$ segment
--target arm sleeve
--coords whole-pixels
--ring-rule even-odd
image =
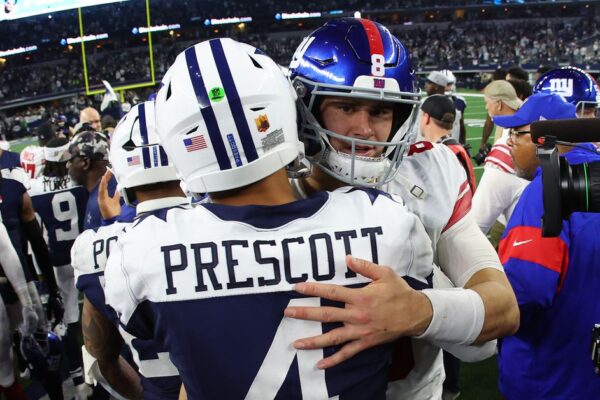
[[[447,275],[454,285],[458,287],[463,287],[474,274],[479,271],[486,268],[503,269],[498,256],[492,245],[481,231],[470,213],[469,213],[449,229],[442,233],[437,244],[437,252],[438,260],[443,272]],[[457,251],[457,249],[468,249],[468,251]]]
[[[511,174],[505,172],[493,167],[486,167],[473,198],[472,208],[473,216],[477,224],[485,235],[487,234],[497,219],[502,215],[509,216],[527,182]]]
[[[41,229],[36,218],[22,224],[25,237],[30,242],[34,255],[43,274],[46,282],[51,293],[56,293],[58,289],[46,242],[44,241]]]
[[[111,250],[111,253],[107,260],[105,272],[105,289],[106,304],[115,311],[119,318],[119,321],[124,330],[139,338],[144,338],[144,330],[140,331],[130,327],[130,323],[139,303],[136,298],[133,291],[130,286],[130,279],[123,255],[123,250],[118,242]]]
[[[4,225],[0,223],[0,255],[2,258],[2,263],[4,272],[11,283],[22,305],[27,306],[33,304],[28,292],[27,284],[22,266],[16,251],[11,242],[6,229]]]
[[[528,323],[537,312],[552,305],[557,291],[560,290],[561,278],[566,270],[568,263],[569,229],[568,222],[563,221],[563,229],[559,237],[545,238],[541,236],[541,218],[544,213],[542,199],[541,179],[536,179],[527,187],[520,199],[499,246],[499,254],[507,276],[515,293],[519,305],[521,316],[521,327]]]

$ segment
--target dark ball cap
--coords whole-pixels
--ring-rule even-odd
[[[455,118],[456,114],[456,109],[453,100],[449,97],[445,95],[431,95],[425,99],[421,106],[421,110],[422,110],[428,114],[433,118],[440,121],[448,123],[454,123]]]

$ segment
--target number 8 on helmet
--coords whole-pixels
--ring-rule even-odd
[[[409,55],[403,44],[382,25],[366,19],[343,18],[330,21],[302,41],[295,53],[289,67],[292,82],[300,98],[301,129],[300,133],[308,147],[307,154],[310,160],[326,173],[348,184],[367,186],[380,186],[394,178],[406,150],[415,138],[419,99],[415,75]],[[326,129],[322,124],[319,108],[324,96],[334,96],[379,101],[393,105],[393,123],[387,141],[380,142],[349,137]],[[383,152],[375,158],[358,154],[356,148],[361,146],[384,146]],[[332,138],[345,142],[352,151],[344,152],[335,149],[330,142]]]

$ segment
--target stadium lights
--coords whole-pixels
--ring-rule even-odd
[[[38,47],[34,45],[30,46],[24,46],[8,50],[0,51],[0,57],[4,57],[14,55],[30,52],[32,52],[38,50]]]
[[[86,42],[98,40],[106,39],[110,36],[106,33],[103,33],[99,34],[94,34],[86,35],[82,37],[66,38],[61,39],[60,44],[64,46],[68,44],[70,45],[73,44],[77,44],[82,42]]]
[[[172,24],[168,25],[162,24],[163,25],[159,25],[147,27],[135,27],[131,30],[134,35],[139,34],[144,34],[150,32],[154,32],[170,30],[170,31],[182,28],[180,24]]]
[[[216,25],[233,24],[237,24],[249,22],[252,22],[253,18],[248,16],[244,17],[233,17],[219,18],[207,19],[204,21],[204,25],[207,26]]]

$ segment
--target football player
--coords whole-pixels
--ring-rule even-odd
[[[28,336],[33,334],[37,328],[38,324],[38,316],[34,308],[33,303],[28,290],[21,262],[11,242],[6,229],[4,225],[0,222],[0,254],[2,257],[2,269],[17,296],[21,306],[21,315],[14,318],[16,322],[21,321],[19,329],[22,335]],[[25,394],[14,374],[14,366],[12,350],[12,333],[10,329],[10,322],[4,302],[0,295],[0,395],[5,394],[6,398],[18,400],[25,400]]]
[[[600,91],[597,83],[593,77],[577,67],[566,66],[560,68],[554,69],[547,72],[540,76],[536,82],[533,89],[534,93],[543,92],[548,92],[555,93],[561,96],[568,102],[577,107],[577,118],[596,118],[600,100]]]
[[[18,180],[2,176],[0,180],[0,209],[3,221],[13,246],[23,266],[27,283],[26,285],[35,310],[38,315],[38,322],[36,335],[46,337],[49,326],[49,321],[55,325],[62,321],[64,310],[50,259],[48,248],[44,240],[40,226],[36,218],[31,199],[22,183]],[[32,250],[42,273],[49,294],[45,314],[38,290],[34,283],[37,279],[36,272],[26,266],[23,250],[28,242],[31,246]],[[51,372],[40,378],[47,392],[53,400],[62,398],[62,382]],[[12,288],[5,286],[2,291],[3,300],[7,307],[12,308],[15,303],[19,306],[17,302],[18,298],[12,293]]]
[[[78,293],[75,287],[70,257],[71,246],[82,230],[84,212],[88,194],[84,187],[76,184],[70,179],[67,169],[67,151],[69,146],[67,138],[56,138],[49,141],[43,149],[45,162],[41,174],[31,181],[31,188],[29,192],[36,214],[40,217],[48,238],[48,248],[56,279],[65,307],[63,322],[67,327],[64,343],[71,378],[76,389],[83,394],[90,391],[84,383],[82,368],[82,360],[78,337],[81,330],[79,319]]]
[[[31,179],[37,178],[42,172],[45,163],[44,152],[44,148],[49,141],[55,137],[55,133],[56,127],[50,122],[45,122],[37,128],[38,145],[28,145],[20,154],[20,159],[21,165]]]
[[[398,199],[377,190],[347,188],[331,193],[323,192],[297,202],[284,167],[298,159],[302,147],[297,135],[296,112],[292,88],[275,62],[255,48],[229,39],[214,39],[192,46],[179,55],[165,76],[156,100],[157,125],[162,144],[192,193],[209,193],[212,203],[201,204],[192,209],[171,208],[144,213],[121,236],[107,263],[106,274],[106,295],[108,303],[115,308],[125,329],[141,337],[154,337],[164,344],[178,369],[190,399],[217,398],[237,399],[306,398],[384,398],[391,345],[374,347],[328,373],[313,367],[324,351],[299,352],[290,345],[293,339],[334,329],[338,324],[299,321],[282,317],[286,305],[320,305],[319,299],[294,293],[293,284],[305,281],[335,282],[344,285],[364,285],[367,281],[346,268],[347,253],[388,264],[401,276],[406,276],[405,287],[425,288],[432,269],[432,253],[423,227]],[[429,302],[416,290],[405,291],[412,305]],[[408,322],[415,333],[424,327],[425,320]],[[403,243],[402,253],[396,243]]]
[[[456,78],[451,70],[444,69],[440,71],[446,76],[447,84],[445,90],[445,94],[453,100],[456,110],[456,114],[453,126],[451,137],[463,145],[466,145],[466,130],[464,122],[464,116],[467,105],[466,101],[464,97],[456,94]]]
[[[93,131],[82,131],[73,137],[69,144],[69,160],[67,165],[70,177],[76,183],[85,187],[89,194],[83,224],[83,229],[91,229],[98,228],[101,224],[101,216],[98,203],[98,191],[100,181],[107,169],[108,163],[108,157],[109,141],[107,136],[102,133]],[[112,196],[115,192],[117,183],[113,177],[108,183],[109,194]],[[124,207],[123,212],[132,214],[132,207]]]
[[[131,223],[131,219],[125,216],[119,218],[115,223],[92,230],[86,230],[76,240],[72,250],[73,267],[75,268],[77,288],[84,293],[83,326],[85,348],[97,361],[99,372],[95,377],[105,388],[114,390],[126,398],[163,399],[177,399],[181,383],[177,370],[170,361],[168,354],[156,342],[138,339],[122,330],[123,337],[130,347],[141,376],[141,387],[137,373],[118,355],[123,343],[114,313],[106,307],[104,293],[104,271],[107,258],[117,239],[118,233]],[[170,164],[163,149],[159,146],[154,123],[154,102],[147,102],[134,106],[121,121],[113,133],[109,158],[120,190],[112,197],[108,197],[108,187],[111,171],[102,179],[99,189],[99,203],[105,219],[112,219],[120,214],[119,192],[129,205],[135,204],[139,200],[135,194],[146,197],[153,193],[154,199],[145,202],[145,206],[138,206],[138,212],[151,209],[184,205],[188,202],[179,186],[179,180],[174,169]]]
[[[469,212],[471,201],[467,178],[456,158],[446,146],[422,142],[414,143],[417,111],[419,100],[414,71],[406,48],[383,26],[370,20],[347,18],[330,21],[303,40],[290,63],[291,79],[301,99],[302,135],[309,144],[307,151],[314,167],[310,178],[295,181],[296,193],[307,196],[324,189],[334,189],[343,185],[377,186],[400,196],[421,219],[430,237],[435,260],[456,289],[424,291],[432,302],[422,309],[411,308],[414,318],[434,314],[426,332],[418,337],[444,343],[465,344],[481,343],[515,331],[518,325],[518,310],[515,298],[495,251],[475,223]],[[360,263],[356,268],[376,280],[374,284],[339,295],[342,289],[320,284],[298,284],[300,293],[331,298],[348,302],[357,313],[327,308],[316,309],[292,307],[287,312],[295,317],[316,320],[328,319],[346,323],[342,329],[296,342],[298,348],[318,348],[348,342],[343,348],[318,364],[322,368],[331,367],[373,345],[403,336],[411,336],[395,318],[405,318],[397,313],[386,314],[365,304],[356,304],[356,299],[364,296],[373,300],[368,304],[377,305],[381,299],[390,299],[393,285],[386,286],[393,279],[374,265]],[[426,341],[402,339],[398,344],[400,358],[389,389],[391,398],[429,399],[440,398],[444,376],[440,349]],[[369,314],[371,323],[358,323],[355,316]],[[402,302],[398,297],[396,305],[401,308]]]
[[[3,171],[3,175],[0,179],[0,210],[2,214],[3,222],[8,232],[11,241],[23,266],[30,295],[34,303],[39,319],[39,329],[47,330],[46,321],[38,291],[34,283],[37,279],[36,273],[26,262],[24,250],[28,241],[31,246],[32,250],[42,274],[49,293],[48,308],[48,313],[52,314],[54,322],[59,323],[62,319],[63,309],[61,296],[58,289],[47,246],[44,240],[41,228],[36,218],[31,199],[22,181],[14,176],[13,171],[23,171],[19,168],[11,171],[7,178]],[[3,291],[5,304],[12,304],[16,299],[9,294],[12,289]]]

